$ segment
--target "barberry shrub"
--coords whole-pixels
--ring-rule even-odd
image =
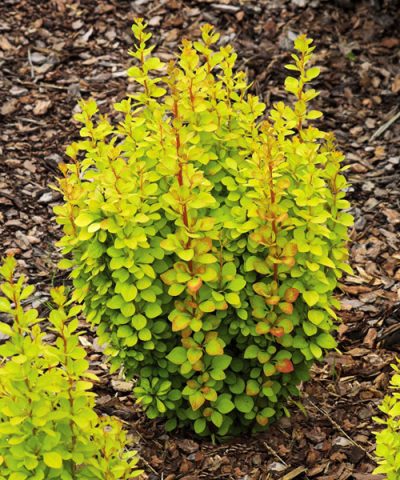
[[[44,338],[46,334],[40,327],[37,309],[32,308],[24,310],[22,305],[34,291],[33,285],[25,286],[23,274],[17,281],[13,278],[16,261],[9,256],[0,269],[0,275],[6,280],[1,284],[0,311],[11,318],[12,324],[0,322],[0,332],[10,338],[0,346],[0,480],[48,480],[52,479],[71,480],[126,480],[138,477],[142,472],[134,468],[138,460],[134,451],[125,451],[127,439],[121,424],[117,419],[98,416],[94,410],[94,394],[90,390],[95,376],[89,372],[85,350],[80,346],[77,333],[78,321],[75,316],[81,308],[76,306],[69,308],[63,287],[52,289],[51,296],[57,307],[48,314],[49,332],[56,336],[55,344],[48,344]]]
[[[390,381],[390,389],[393,391],[385,397],[379,408],[383,413],[385,417],[373,419],[378,423],[384,426],[382,430],[376,433],[376,454],[378,465],[374,473],[386,475],[387,480],[398,480],[400,477],[400,369],[399,365],[392,365],[395,372]]]
[[[74,116],[83,126],[80,132],[82,139],[66,148],[71,163],[61,165],[60,187],[65,203],[55,208],[58,223],[63,224],[64,236],[59,243],[66,257],[59,266],[72,269],[75,299],[83,303],[87,319],[95,325],[101,342],[105,343],[114,369],[122,366],[127,377],[138,376],[135,393],[150,418],[167,417],[166,429],[190,423],[198,434],[232,434],[253,426],[261,428],[284,411],[287,397],[298,395],[297,385],[307,378],[311,364],[337,345],[332,334],[338,304],[332,294],[343,271],[352,272],[347,263],[347,228],[352,222],[344,192],[347,183],[342,173],[343,155],[335,149],[333,137],[310,124],[322,114],[307,105],[319,93],[306,85],[319,75],[319,68],[310,66],[313,41],[301,35],[295,42],[296,53],[287,68],[294,73],[285,80],[285,90],[295,99],[292,107],[279,101],[265,120],[265,105],[252,95],[244,73],[233,70],[237,56],[229,45],[214,50],[219,35],[207,24],[202,29],[202,40],[193,43],[185,39],[176,60],[165,64],[153,54],[145,24],[139,18],[132,27],[137,42],[131,54],[138,63],[127,72],[139,86],[138,91],[115,105],[121,121],[115,124],[99,113],[95,100],[81,101],[82,112]]]

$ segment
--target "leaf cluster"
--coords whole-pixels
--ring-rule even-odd
[[[22,305],[34,291],[33,285],[26,285],[23,274],[16,282],[14,278],[15,261],[13,257],[7,257],[0,269],[0,274],[4,281],[0,286],[3,295],[0,299],[0,311],[10,317],[12,323],[0,322],[0,332],[10,338],[0,346],[0,480],[48,480],[52,479],[69,480],[126,480],[135,478],[142,472],[134,468],[137,462],[136,452],[125,451],[126,435],[119,421],[113,418],[99,417],[94,410],[94,395],[90,390],[96,377],[88,371],[89,367],[85,351],[80,345],[77,332],[78,322],[76,316],[82,309],[77,306],[69,307],[63,287],[52,289],[51,295],[56,307],[48,314],[49,330],[57,338],[52,345],[45,340],[46,333],[41,330],[37,309],[32,308],[24,310]]]
[[[378,466],[374,472],[377,474],[385,474],[388,480],[397,480],[400,476],[400,369],[398,364],[392,366],[395,372],[390,381],[391,394],[386,395],[379,408],[383,412],[384,417],[373,419],[379,424],[385,427],[376,434],[376,449],[375,453],[378,461]]]
[[[218,35],[209,24],[203,27],[201,41],[183,41],[178,58],[166,64],[152,54],[145,23],[139,18],[132,27],[137,44],[131,52],[137,63],[127,71],[136,83],[138,91],[115,105],[121,121],[113,125],[106,116],[100,115],[95,100],[83,101],[75,120],[82,124],[80,141],[72,143],[66,150],[71,162],[63,164],[59,187],[65,203],[55,208],[58,223],[63,225],[64,236],[59,243],[66,258],[60,263],[63,268],[73,268],[74,299],[83,303],[88,320],[95,324],[101,342],[106,344],[114,368],[123,367],[127,376],[139,375],[135,393],[150,418],[166,416],[168,430],[189,423],[198,434],[231,434],[253,426],[264,428],[272,418],[285,412],[286,398],[298,394],[297,384],[308,378],[309,366],[337,345],[332,335],[338,304],[332,294],[343,271],[352,272],[347,263],[347,229],[352,223],[344,191],[347,185],[342,169],[343,155],[336,150],[333,136],[311,125],[322,113],[309,108],[309,102],[319,94],[307,85],[320,74],[318,68],[310,65],[313,48],[310,39],[303,35],[296,40],[292,63],[286,66],[294,74],[286,79],[285,90],[293,102],[275,104],[266,120],[265,106],[257,97],[248,93],[249,85],[243,72],[234,70],[237,55],[229,45],[216,49]]]

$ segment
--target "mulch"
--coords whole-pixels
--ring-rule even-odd
[[[166,435],[161,421],[148,421],[130,398],[131,383],[107,374],[102,353],[88,328],[82,323],[81,342],[87,348],[92,368],[101,378],[97,386],[99,410],[119,416],[131,431],[149,480],[256,479],[376,480],[383,477],[374,475],[374,417],[388,384],[390,365],[400,347],[400,137],[399,102],[400,84],[398,20],[399,1],[287,0],[1,0],[0,15],[0,255],[12,251],[37,288],[32,305],[44,308],[50,286],[68,281],[56,268],[59,255],[54,243],[61,233],[53,218],[52,207],[60,201],[60,195],[51,188],[67,144],[78,135],[72,117],[78,98],[94,96],[105,113],[133,87],[124,73],[130,61],[127,52],[132,43],[130,28],[134,16],[142,16],[149,22],[160,56],[169,59],[183,37],[195,38],[203,22],[213,23],[221,33],[221,43],[232,43],[239,54],[239,65],[253,82],[252,89],[269,105],[285,97],[282,85],[286,73],[284,69],[295,35],[304,32],[315,39],[317,63],[323,68],[315,87],[322,92],[315,105],[324,112],[322,127],[334,131],[347,158],[350,187],[348,191],[356,221],[351,233],[351,260],[355,275],[345,277],[340,292],[343,307],[338,334],[341,350],[329,354],[324,361],[314,367],[312,380],[304,385],[301,403],[289,405],[292,415],[271,426],[267,433],[232,439],[223,444],[213,444],[182,431]]]

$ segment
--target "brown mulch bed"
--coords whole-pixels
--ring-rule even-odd
[[[373,476],[374,424],[371,417],[378,413],[378,405],[387,386],[391,362],[400,343],[400,320],[397,308],[400,300],[400,119],[396,119],[399,108],[400,82],[398,20],[399,1],[395,0],[370,1],[286,0],[40,0],[1,0],[0,8],[0,254],[12,251],[37,287],[34,305],[46,302],[49,285],[67,281],[55,268],[59,255],[53,243],[61,234],[53,219],[52,208],[60,199],[58,193],[50,189],[66,146],[78,133],[71,117],[79,97],[94,96],[105,111],[131,87],[124,72],[130,61],[127,51],[132,42],[130,27],[134,16],[143,16],[149,21],[159,52],[167,58],[175,50],[181,37],[196,37],[203,22],[212,23],[220,30],[222,43],[232,42],[239,54],[239,65],[254,83],[252,88],[269,105],[285,96],[282,86],[285,72],[283,67],[296,34],[306,32],[317,44],[317,62],[324,68],[316,86],[321,92],[317,105],[324,112],[323,127],[334,131],[348,161],[349,196],[357,222],[351,233],[353,275],[345,278],[342,289],[343,320],[338,333],[341,353],[331,353],[313,372],[313,379],[304,386],[303,408],[291,405],[292,416],[274,424],[267,433],[235,439],[221,445],[215,445],[182,432],[166,435],[161,422],[149,422],[135,407],[127,392],[131,385],[106,375],[102,356],[88,331],[82,329],[82,341],[88,349],[93,368],[100,376],[98,405],[101,410],[120,416],[132,430],[149,479],[177,480],[214,479],[264,479],[373,480],[381,477]],[[386,130],[380,134],[380,127],[386,124]]]

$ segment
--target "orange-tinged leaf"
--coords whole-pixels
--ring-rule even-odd
[[[279,303],[280,299],[280,297],[278,296],[269,296],[271,297],[267,298],[266,303],[269,305],[277,305]]]
[[[294,367],[292,361],[288,359],[283,359],[277,363],[275,367],[278,372],[283,373],[289,373],[293,371],[294,371]]]
[[[208,390],[206,391],[205,392],[203,388],[202,391],[206,400],[211,401],[213,402],[217,400],[218,396],[216,391],[212,388],[206,387],[204,387]]]
[[[283,252],[284,256],[288,256],[292,257],[296,255],[298,251],[298,249],[297,244],[293,243],[289,243],[284,247]]]
[[[218,332],[214,331],[211,331],[206,333],[205,340],[206,343],[210,341],[212,339],[214,339],[218,337]]]
[[[189,401],[191,406],[194,411],[198,410],[204,403],[205,401],[205,397],[199,390],[192,395],[189,396]]]
[[[260,391],[260,386],[258,382],[255,380],[251,379],[247,382],[246,387],[246,394],[249,396],[257,396]]]
[[[272,327],[269,332],[272,335],[276,337],[282,337],[285,333],[283,327]]]
[[[253,284],[253,289],[255,292],[257,294],[264,297],[268,297],[270,294],[269,288],[268,288],[266,284],[260,282]]]
[[[176,272],[172,269],[170,270],[169,270],[160,275],[161,278],[163,282],[167,285],[171,285],[175,283],[176,281]]]
[[[262,426],[266,426],[270,420],[266,417],[263,416],[259,414],[256,416],[256,420],[258,424]]]
[[[203,412],[202,412],[204,417],[210,417],[212,415],[213,411],[213,409],[209,407],[205,408]]]
[[[172,321],[172,331],[176,332],[179,331],[183,330],[189,325],[191,320],[190,317],[185,316],[181,315],[177,315]]]
[[[227,310],[229,305],[228,304],[226,301],[220,301],[222,302],[217,302],[216,305],[216,309],[219,310]]]
[[[281,302],[280,304],[279,302],[279,307],[282,312],[286,314],[291,315],[293,312],[293,308],[294,310],[293,304],[288,302]]]
[[[294,303],[298,297],[300,292],[295,288],[288,288],[285,293],[284,296],[285,301],[287,302]]]
[[[203,364],[202,360],[200,360],[198,361],[192,365],[192,369],[195,371],[196,371],[200,372],[204,370],[204,362]]]
[[[286,318],[283,318],[278,321],[277,327],[281,327],[283,328],[285,333],[290,333],[292,332],[294,327],[293,323],[290,319]]]
[[[198,277],[190,280],[187,284],[188,292],[192,295],[196,295],[196,294],[200,289],[203,283],[202,279]]]
[[[291,268],[295,265],[295,258],[292,256],[286,256],[281,258],[281,262],[285,265]]]
[[[185,328],[185,329],[181,331],[181,337],[184,339],[190,337],[192,334],[192,330],[189,327]]]

